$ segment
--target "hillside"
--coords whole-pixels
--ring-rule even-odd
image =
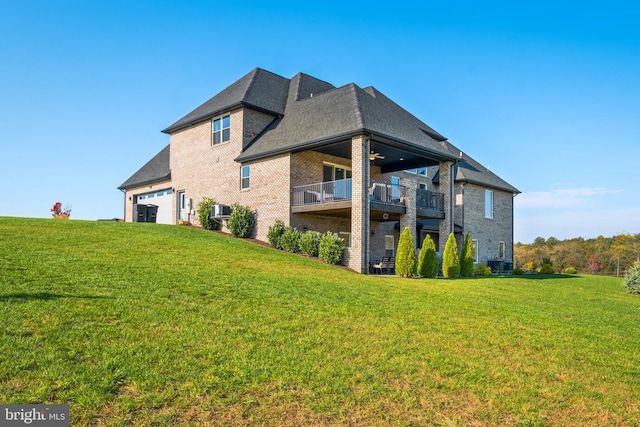
[[[73,425],[640,425],[638,354],[640,350],[640,298],[626,294],[619,278],[589,276],[543,276],[449,280],[413,280],[362,275],[237,239],[189,227],[0,217],[0,388],[0,403],[70,403]]]

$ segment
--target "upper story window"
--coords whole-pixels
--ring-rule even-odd
[[[212,127],[213,131],[213,135],[212,144],[215,145],[225,142],[228,142],[230,139],[230,115],[225,116],[213,119],[213,125]]]
[[[427,168],[425,167],[420,167],[422,168],[417,168],[405,170],[404,172],[410,173],[412,174],[416,174],[427,177]]]
[[[242,166],[241,171],[241,189],[248,189],[250,185],[250,166]]]
[[[493,206],[493,191],[489,190],[485,190],[485,218],[492,218],[494,217]]]

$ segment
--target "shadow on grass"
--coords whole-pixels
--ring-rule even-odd
[[[479,279],[485,279],[508,278],[517,278],[533,280],[563,279],[575,279],[580,277],[576,275],[562,274],[529,274],[515,275],[507,274],[509,275],[501,274],[496,275],[484,276],[478,276],[474,278]]]
[[[48,292],[40,292],[36,293],[22,293],[0,294],[0,302],[12,302],[36,300],[45,301],[67,298],[94,299],[111,299],[114,297],[103,296],[87,295],[60,294]]]

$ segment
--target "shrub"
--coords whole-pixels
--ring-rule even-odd
[[[320,241],[318,254],[321,259],[330,264],[336,264],[341,261],[344,247],[344,240],[337,234],[329,231],[323,234]]]
[[[538,268],[538,272],[542,274],[554,274],[554,270],[552,264],[548,263],[543,263],[541,267]]]
[[[445,248],[443,254],[443,261],[442,268],[444,278],[449,278],[454,277],[458,275],[460,271],[459,255],[458,254],[457,243],[453,232],[451,232],[446,243]]]
[[[565,274],[577,274],[577,270],[573,267],[568,267],[561,271]]]
[[[320,240],[322,235],[316,231],[309,230],[302,234],[299,245],[301,252],[308,256],[312,257],[316,257],[318,256]]]
[[[228,226],[234,237],[245,238],[250,237],[253,232],[255,225],[255,217],[250,208],[236,204],[231,206],[230,217],[228,221]]]
[[[475,274],[478,276],[488,276],[492,274],[491,268],[482,263],[479,263],[475,269]]]
[[[636,261],[628,270],[624,278],[624,284],[628,292],[635,294],[640,294],[640,262]]]
[[[280,244],[283,250],[292,253],[296,253],[300,252],[300,245],[301,233],[295,228],[289,226],[282,235],[280,239]]]
[[[415,252],[415,247],[411,231],[408,227],[405,227],[399,238],[395,264],[395,271],[398,276],[403,277],[411,277],[417,273],[417,262]]]
[[[286,231],[286,227],[283,221],[279,220],[276,220],[275,224],[268,229],[267,238],[269,242],[274,248],[279,249],[283,249],[281,243],[281,238],[285,231]]]
[[[460,272],[463,277],[472,277],[474,270],[474,254],[472,249],[471,242],[470,234],[467,232],[460,255]]]
[[[205,196],[199,203],[197,208],[197,212],[200,224],[202,228],[209,230],[217,230],[219,225],[217,221],[211,218],[210,217],[212,208],[216,203],[214,199]]]
[[[524,270],[523,270],[520,268],[516,268],[512,270],[512,275],[524,275]]]
[[[435,278],[438,272],[438,259],[435,247],[435,244],[431,238],[431,236],[427,234],[419,255],[418,266],[418,273],[421,277],[428,278]]]

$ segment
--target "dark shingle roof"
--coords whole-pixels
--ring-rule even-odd
[[[169,133],[197,122],[207,119],[241,105],[264,112],[273,114],[274,116],[283,114],[287,99],[289,80],[285,78],[260,68],[256,68],[188,114],[165,129],[161,132]]]
[[[465,153],[460,150],[461,157],[455,165],[456,169],[455,176],[455,181],[460,182],[467,182],[475,184],[509,192],[513,194],[519,194],[520,191],[492,172],[487,168]],[[437,172],[433,179],[434,184],[439,184],[439,173]]]
[[[352,134],[365,132],[397,140],[445,158],[454,158],[455,154],[451,150],[444,137],[391,100],[373,87],[362,89],[353,83],[337,88],[323,82],[324,86],[317,84],[318,80],[303,74],[299,74],[292,78],[289,87],[290,91],[283,117],[273,122],[236,160],[242,161],[282,152],[307,148],[312,145],[335,139],[344,138]],[[302,94],[297,88],[313,86],[324,90],[319,93],[308,90]],[[308,92],[308,98],[301,97]]]
[[[237,107],[243,106],[274,115],[274,121],[249,144],[236,160],[245,161],[280,153],[309,149],[346,138],[357,133],[366,133],[400,143],[405,147],[420,150],[438,160],[458,160],[456,180],[470,182],[515,193],[519,191],[470,157],[460,151],[443,136],[373,87],[361,88],[353,83],[337,88],[331,84],[302,73],[288,79],[262,69],[256,68],[163,131],[169,133]],[[166,150],[166,165],[158,169],[153,166],[153,159],[120,187],[133,186],[131,182],[139,183],[148,175],[156,178],[164,173],[169,176],[168,147],[159,156]]]
[[[165,180],[170,179],[170,146],[168,145],[122,184],[118,188],[122,190]]]

